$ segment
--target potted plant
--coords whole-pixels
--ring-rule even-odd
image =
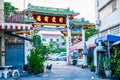
[[[106,78],[110,78],[111,76],[112,71],[111,70],[111,58],[105,58],[104,63],[104,69],[106,77]]]
[[[120,45],[114,45],[113,47],[114,57],[115,65],[114,66],[114,70],[113,68],[114,76],[115,74],[117,78],[120,78]]]
[[[90,65],[90,71],[96,72],[95,71],[94,61],[92,61]]]

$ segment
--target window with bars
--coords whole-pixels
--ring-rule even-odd
[[[107,7],[105,7],[99,11],[100,17],[100,19],[104,18],[110,14],[112,13],[112,3],[110,3],[105,6]]]
[[[107,16],[116,10],[118,9],[116,8],[120,6],[117,6],[120,4],[118,0],[113,0],[108,4],[104,7],[104,8],[99,11],[100,16],[100,20],[101,19]]]
[[[119,34],[120,32],[120,28],[119,30],[120,26],[116,26],[118,27],[114,27],[110,29],[110,33],[113,34]]]
[[[107,30],[100,33],[101,36],[106,36],[107,34]]]

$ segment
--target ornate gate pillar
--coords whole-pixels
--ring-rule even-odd
[[[67,64],[70,64],[71,56],[70,48],[71,44],[71,32],[69,22],[69,17],[68,15],[66,19],[67,29],[67,37],[66,41],[67,45],[66,52],[67,50]]]

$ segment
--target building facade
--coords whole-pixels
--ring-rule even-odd
[[[25,63],[24,57],[25,53],[28,53],[24,50],[28,50],[25,47],[25,41],[26,43],[25,39],[27,39],[28,41],[27,36],[29,35],[25,34],[23,36],[16,34],[16,32],[23,31],[29,31],[33,29],[31,24],[14,23],[9,23],[4,20],[5,15],[4,12],[4,0],[0,0],[0,66],[6,66],[10,65],[14,66],[19,69],[22,70],[23,68],[23,66]]]
[[[46,33],[44,32],[40,32],[41,39],[44,45],[48,46],[51,42],[55,42],[57,44],[53,47],[56,49],[66,48],[66,43],[64,39],[63,40],[63,35],[61,33],[53,32],[55,31],[52,32],[50,31]]]
[[[108,34],[119,35],[120,35],[120,0],[96,0],[95,6],[96,8],[96,25],[99,30],[99,36],[104,36]]]
[[[95,49],[94,50],[94,59],[95,73],[100,73],[104,71],[106,71],[101,68],[101,67],[105,67],[100,65],[103,65],[105,57],[107,58],[109,58],[107,57],[112,58],[112,56],[114,52],[111,51],[112,46],[111,48],[112,43],[114,43],[120,40],[120,0],[95,0],[95,6],[96,10],[95,8],[96,16],[96,26],[99,31],[98,38],[95,39],[95,43],[98,43]],[[104,43],[106,44],[102,44],[102,40]],[[105,54],[107,55],[104,55]]]

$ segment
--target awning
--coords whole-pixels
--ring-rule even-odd
[[[0,23],[0,30],[33,30],[33,29],[32,25],[28,24],[24,24],[16,23]]]
[[[120,40],[120,36],[112,35],[109,34],[109,35],[97,38],[96,40],[95,38],[95,42],[96,44],[99,40],[112,42],[116,42]]]
[[[32,39],[22,36],[18,36],[20,35],[13,34],[9,32],[5,32],[6,34],[14,36],[22,39],[30,41]]]
[[[86,43],[88,47],[88,49],[94,47],[96,47],[96,43],[95,45],[94,40],[90,41],[92,40],[89,41],[89,39]]]
[[[83,49],[84,48],[83,45],[82,41],[78,43],[73,45],[73,46],[70,47],[71,52],[72,50]]]
[[[87,44],[88,46],[88,48],[96,47],[96,44]]]
[[[113,45],[119,45],[120,43],[120,41],[116,41],[118,42],[113,43]]]
[[[82,41],[78,43],[73,45],[73,46],[70,47],[71,52],[72,50],[83,49],[84,48],[83,43]],[[97,44],[93,43],[86,42],[86,45],[88,49],[92,47],[95,47],[96,45]]]

